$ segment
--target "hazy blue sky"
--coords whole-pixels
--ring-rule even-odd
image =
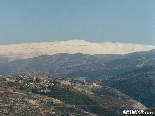
[[[150,44],[155,45],[155,0],[0,0],[0,44],[24,43],[31,42],[45,42],[65,40],[76,39],[82,39],[91,42],[118,42],[129,43]]]

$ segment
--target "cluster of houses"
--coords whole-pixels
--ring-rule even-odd
[[[18,76],[13,76],[5,77],[6,82],[8,83],[10,82],[14,83],[18,83],[17,86],[17,88],[22,89],[26,89],[30,88],[34,90],[36,92],[46,93],[50,93],[51,91],[50,87],[55,86],[53,85],[58,84],[58,86],[64,86],[71,85],[76,88],[76,87],[80,89],[82,88],[79,86],[84,85],[91,87],[89,88],[96,87],[100,87],[100,85],[97,85],[97,84],[93,82],[92,84],[87,83],[85,79],[86,78],[80,77],[72,79],[70,78],[63,79],[65,78],[51,78],[47,76],[43,75],[38,76],[28,75],[20,75]],[[83,89],[85,89],[84,87]]]

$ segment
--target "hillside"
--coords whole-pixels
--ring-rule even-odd
[[[127,109],[146,109],[146,107],[134,100],[128,96],[120,92],[115,89],[109,87],[96,85],[95,83],[90,83],[86,82],[84,78],[67,79],[59,78],[51,78],[44,76],[19,75],[15,77],[6,77],[2,76],[0,79],[1,80],[0,93],[1,100],[0,101],[0,113],[2,116],[11,115],[23,115],[27,116],[32,115],[52,115],[56,116],[57,115],[67,116],[72,115],[78,116],[76,115],[96,116],[94,115],[103,116],[119,116],[122,114],[122,110]]]
[[[149,107],[155,107],[155,67],[153,66],[148,66],[144,67],[128,72],[124,74],[115,76],[111,78],[101,80],[103,81],[98,83],[109,86],[119,90],[120,91],[128,95],[134,99],[140,102],[146,106]]]
[[[6,62],[1,62],[0,65],[0,74],[5,75],[17,75],[24,74],[43,75],[47,75],[51,77],[62,77],[66,78],[71,77],[69,78],[76,77],[85,77],[88,79],[98,79],[103,78],[110,77],[128,72],[142,67],[151,65],[155,65],[155,50],[150,50],[152,51],[144,52],[138,52],[130,54],[124,55],[95,55],[83,54],[79,53],[75,54],[69,54],[63,53],[65,54],[45,55],[33,58]]]
[[[66,104],[59,100],[54,98],[43,95],[36,94],[22,90],[20,90],[13,86],[8,86],[2,78],[0,78],[1,81],[0,86],[0,115],[3,116],[9,116],[7,115],[16,116],[38,116],[55,116],[62,115],[60,116],[78,115],[95,116],[97,115],[90,113],[78,108],[74,107],[71,105]]]

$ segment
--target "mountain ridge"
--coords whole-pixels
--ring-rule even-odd
[[[66,41],[62,41],[50,42],[32,43],[15,44],[5,45],[0,45],[0,56],[4,57],[8,57],[11,59],[9,60],[24,59],[31,58],[43,55],[51,55],[59,53],[64,53],[73,54],[77,53],[88,54],[94,55],[92,54],[122,54],[122,55],[135,52],[144,51],[148,51],[154,49],[155,49],[155,46],[149,45],[144,45],[129,43],[114,43],[110,42],[100,43],[93,43],[87,42],[83,40],[70,40]]]
[[[3,75],[31,74],[40,75],[47,75],[53,77],[63,77],[67,78],[76,77],[85,77],[90,79],[101,78],[109,77],[124,73],[139,68],[146,66],[155,65],[155,50],[150,50],[152,51],[144,52],[138,52],[130,54],[124,55],[92,55],[79,53],[73,54],[69,54],[65,53],[50,55],[43,55],[41,56],[28,59],[22,59],[8,62],[7,59],[0,59],[0,73]]]

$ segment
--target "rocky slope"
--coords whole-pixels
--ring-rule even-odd
[[[90,113],[78,108],[71,106],[73,105],[66,104],[63,102],[57,99],[43,95],[36,94],[26,91],[17,89],[15,86],[8,86],[2,78],[0,78],[0,116],[39,116],[69,116],[76,115],[76,116],[80,114],[82,116],[82,115],[89,116],[97,116],[96,114]]]
[[[86,82],[84,78],[65,79],[61,78],[51,78],[44,76],[19,75],[15,77],[3,77],[5,76],[0,77],[0,115],[4,116],[9,115],[23,115],[27,116],[31,115],[38,116],[59,116],[57,115],[65,116],[69,116],[73,115],[78,116],[85,116],[83,115],[90,116],[118,116],[122,115],[122,111],[125,109],[146,109],[146,107],[140,103],[126,95],[122,93],[117,90],[110,87],[97,85],[96,83],[90,83]]]

